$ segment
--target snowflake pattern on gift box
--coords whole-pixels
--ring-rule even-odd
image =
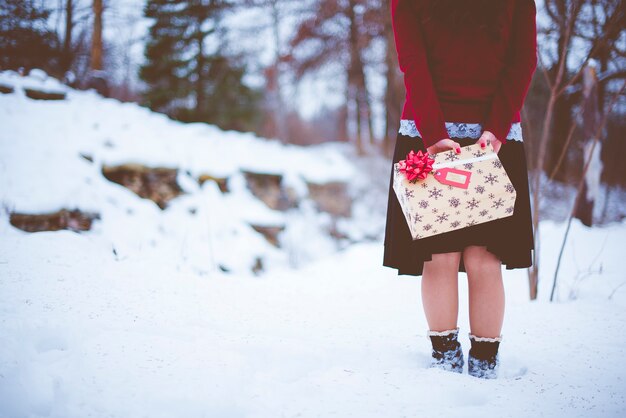
[[[437,208],[433,208],[432,211],[432,213],[438,213],[438,209]]]
[[[419,185],[423,188],[424,188],[424,189],[428,187],[427,184],[428,183],[423,182]]]
[[[514,212],[514,208],[512,205],[511,207],[507,207],[505,211],[507,212],[505,213],[512,213]]]
[[[507,183],[505,186],[505,188],[506,192],[511,193],[513,193],[515,191],[514,187],[511,183]]]
[[[494,201],[492,206],[490,207],[498,209],[503,206],[504,206],[504,202],[502,198],[498,198],[498,199]]]
[[[487,154],[485,153],[487,152],[483,152],[480,150],[478,150],[471,155],[474,155],[476,157],[481,157]]]
[[[492,165],[496,168],[502,168],[502,165],[501,161],[496,159],[497,160],[492,161]]]
[[[423,226],[423,229],[426,231],[430,231],[432,229],[432,225],[431,224],[427,224]]]
[[[422,215],[415,213],[413,217],[413,222],[415,223],[422,222],[423,218],[423,215]]]
[[[481,185],[477,185],[475,188],[476,192],[480,194],[483,194],[485,191],[485,187]]]
[[[477,172],[479,174],[483,174],[483,170],[482,169],[478,169]]]
[[[456,228],[460,225],[460,221],[456,220],[454,221],[450,224],[451,229],[452,228]]]
[[[459,160],[459,157],[457,156],[455,151],[451,150],[452,151],[447,152],[445,156],[445,161],[454,161]]]
[[[467,205],[466,209],[468,209],[473,210],[473,209],[478,207],[479,203],[479,201],[474,198],[470,199],[472,200],[467,201]]]
[[[496,176],[491,173],[490,173],[486,176],[484,176],[485,182],[490,183],[488,184],[492,185],[498,182],[497,176]]]
[[[466,163],[463,165],[465,169],[472,169],[474,165],[473,163]]]
[[[455,213],[456,215],[460,215],[461,212],[460,211],[456,211]]]
[[[406,188],[405,189],[405,195],[407,199],[409,198],[413,198],[414,196],[414,190],[413,190]]]
[[[479,214],[481,217],[485,217],[488,213],[488,210],[481,210],[479,213]]]
[[[459,198],[455,197],[452,197],[452,198],[448,200],[450,207],[454,207],[454,208],[458,207],[461,203]]]
[[[429,204],[429,202],[425,200],[421,200],[418,204],[420,208],[424,209],[428,208]]]
[[[448,190],[453,190],[453,186],[449,185],[447,185]]]
[[[468,222],[467,221],[466,226],[472,226],[476,224],[476,221],[473,220]]]
[[[445,212],[437,216],[436,222],[439,222],[440,224],[448,220],[449,220],[449,215]]]
[[[429,198],[432,198],[436,200],[440,197],[443,197],[442,189],[440,189],[435,186],[432,190],[429,191]]]
[[[488,199],[494,199],[495,197],[496,196],[492,193],[489,193],[488,197],[490,198]]]

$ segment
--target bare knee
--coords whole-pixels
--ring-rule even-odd
[[[437,253],[432,255],[432,260],[424,262],[424,268],[458,272],[459,264],[461,259],[462,253],[460,252],[450,252],[448,253]]]
[[[500,268],[501,262],[499,258],[494,254],[487,250],[486,246],[477,246],[473,245],[471,246],[467,246],[463,251],[462,255],[464,264],[468,273],[473,271],[486,270],[497,268]]]

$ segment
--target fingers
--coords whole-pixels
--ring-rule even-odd
[[[490,143],[493,145],[494,151],[497,151],[496,147],[499,142],[501,146],[500,142],[491,131],[484,131],[478,141],[477,141],[483,149]]]
[[[478,140],[477,143],[480,144],[481,148],[484,149],[485,149],[488,143],[490,142],[488,138],[484,133]]]
[[[499,141],[495,141],[493,144],[494,151],[497,153],[499,152],[502,146],[502,143]]]
[[[444,139],[446,149],[454,149],[456,153],[460,153],[461,152],[459,143],[448,138],[449,139]]]
[[[432,155],[433,154],[451,149],[455,150],[456,154],[461,152],[461,147],[459,143],[448,138],[446,138],[439,141],[431,146],[426,148],[427,152]]]

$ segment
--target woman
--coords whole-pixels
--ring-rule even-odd
[[[434,153],[477,143],[484,147],[492,144],[516,190],[517,196],[512,216],[413,241],[392,186],[393,164],[390,179],[383,265],[398,269],[398,274],[422,276],[422,300],[432,345],[432,366],[462,373],[465,362],[458,338],[458,272],[467,272],[469,287],[470,348],[468,362],[468,374],[483,378],[496,378],[499,366],[498,352],[504,315],[505,297],[502,279],[502,264],[508,269],[526,268],[532,265],[534,242],[530,206],[528,176],[520,119],[520,111],[536,66],[536,7],[533,0],[392,0],[391,7],[394,34],[399,66],[404,75],[406,94],[400,129],[396,140],[393,163],[405,158],[410,150]]]

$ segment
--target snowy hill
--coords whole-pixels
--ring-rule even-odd
[[[378,186],[361,174],[374,163],[352,159],[348,150],[335,144],[304,149],[200,124],[182,125],[140,107],[65,88],[44,77],[22,79],[10,73],[0,73],[0,85],[13,85],[13,93],[0,94],[0,197],[4,210],[0,214],[0,418],[43,417],[398,417],[622,417],[626,415],[626,387],[623,364],[626,353],[626,275],[622,264],[626,222],[588,229],[575,220],[565,249],[554,304],[548,301],[565,224],[541,221],[539,300],[529,301],[525,270],[503,270],[507,303],[503,333],[501,378],[489,381],[428,368],[430,344],[426,338],[427,325],[421,307],[420,280],[382,267],[382,222],[384,214],[365,192]],[[104,177],[102,169],[128,164],[175,169],[183,193],[169,200],[165,208]],[[45,213],[63,208],[99,212],[90,231],[78,233],[67,230],[27,233],[11,225],[8,212]],[[251,191],[246,173],[277,174],[296,194],[299,207],[274,211]],[[311,185],[351,180],[352,216],[337,219],[316,207]],[[459,324],[464,351],[469,350],[466,275],[460,274]],[[284,225],[281,248],[274,246],[250,225]],[[66,100],[45,101],[26,98],[21,82],[40,90],[66,94]],[[212,179],[200,184],[200,177],[227,179],[227,193]],[[251,273],[258,256],[263,259],[263,275]],[[331,238],[327,228],[334,227],[343,238]]]
[[[180,255],[195,271],[206,272],[219,268],[238,273],[249,272],[260,259],[264,270],[280,265],[297,265],[333,252],[354,240],[362,239],[364,232],[371,237],[379,236],[383,226],[368,221],[365,212],[356,207],[351,218],[333,217],[317,209],[308,189],[321,184],[343,182],[353,187],[347,191],[351,199],[359,185],[351,180],[356,169],[344,156],[338,143],[306,148],[288,145],[238,132],[225,132],[206,124],[182,124],[138,106],[103,98],[92,92],[73,91],[36,70],[35,76],[21,77],[12,72],[0,73],[0,84],[12,86],[15,93],[0,95],[0,117],[3,123],[0,138],[0,200],[7,211],[23,213],[41,213],[74,208],[100,214],[90,235],[104,236],[119,257],[130,257],[146,251]],[[103,176],[103,167],[119,166],[125,164],[175,169],[182,195],[172,200],[164,212],[151,201],[140,198],[128,189],[112,182]],[[246,176],[250,173],[279,176],[283,187],[292,193],[298,207],[291,210],[273,210],[252,194]],[[38,101],[27,98],[22,90],[27,87],[66,92],[66,101]],[[269,243],[254,227],[280,227],[280,250]],[[202,176],[226,181],[228,193],[221,192],[216,181],[198,182]],[[331,228],[346,239],[339,243],[329,235]]]

